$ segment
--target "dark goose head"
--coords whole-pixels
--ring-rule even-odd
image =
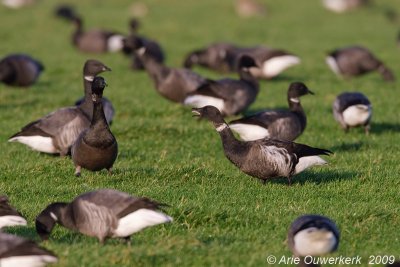
[[[198,117],[207,119],[215,124],[220,124],[225,123],[223,117],[220,112],[216,107],[208,105],[209,106],[207,106],[200,108],[192,108],[192,110],[193,116],[197,116]]]
[[[87,78],[92,79],[92,78],[100,73],[107,71],[111,71],[111,69],[98,60],[90,59],[85,62],[85,63],[83,71],[84,73],[85,78]]]
[[[93,81],[92,84],[92,100],[95,102],[102,98],[103,93],[104,89],[107,85],[107,84],[104,78],[99,76],[95,76]]]
[[[290,84],[288,91],[288,98],[298,100],[298,96],[299,97],[309,94],[314,95],[314,93],[310,90],[308,88],[304,83],[300,82],[294,82]]]
[[[37,217],[35,222],[36,226],[36,230],[38,234],[42,240],[47,240],[49,237],[53,228],[56,223],[56,222],[60,220],[62,211],[67,205],[67,203],[63,203],[59,202],[57,203],[53,203],[46,207]]]

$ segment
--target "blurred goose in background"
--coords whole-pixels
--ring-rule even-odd
[[[309,256],[322,256],[335,251],[339,244],[340,234],[338,228],[332,220],[324,216],[318,215],[304,215],[297,218],[291,225],[288,231],[288,236],[287,236],[289,248],[295,257],[301,257],[301,263],[297,266],[320,266],[318,265],[304,262],[304,257]],[[310,261],[309,257],[307,261]]]
[[[206,79],[195,73],[189,70],[185,69],[168,67],[156,60],[144,45],[140,39],[136,39],[135,52],[137,56],[143,64],[148,74],[153,81],[156,89],[158,93],[167,99],[173,102],[182,103],[188,94],[194,91],[206,82]]]
[[[217,108],[213,106],[207,106],[202,108],[193,108],[192,113],[196,116],[210,120],[221,137],[225,156],[237,167],[243,172],[249,175],[262,180],[264,183],[269,179],[277,177],[287,177],[290,186],[292,176],[299,173],[312,166],[325,164],[328,163],[317,155],[328,155],[333,152],[324,149],[314,148],[309,146],[288,141],[284,141],[266,138],[253,141],[241,141],[236,139]]]
[[[0,232],[0,267],[41,267],[51,263],[56,263],[58,260],[57,256],[48,250],[40,247],[33,241],[29,240],[13,235]]]
[[[92,171],[98,171],[106,168],[110,173],[113,165],[117,157],[118,151],[118,147],[116,139],[110,130],[104,114],[102,100],[103,91],[106,85],[105,80],[99,76],[94,78],[92,85],[93,114],[90,127],[79,135],[79,136],[72,146],[71,151],[72,159],[76,168],[75,173],[76,177],[81,175],[81,167]]]
[[[200,66],[224,73],[232,71],[228,61],[226,60],[227,51],[237,49],[235,46],[229,43],[220,42],[218,43],[214,43],[204,48],[192,51],[186,57],[183,64],[185,68],[191,68],[195,65],[200,65]]]
[[[9,204],[7,196],[3,195],[0,195],[0,230],[4,227],[12,226],[16,226],[20,225],[25,226],[27,225],[27,222],[25,218],[13,207]]]
[[[151,56],[157,62],[162,64],[165,60],[165,56],[163,51],[161,47],[156,41],[149,39],[136,33],[139,26],[139,21],[136,19],[130,19],[130,30],[131,32],[129,36],[124,39],[123,45],[123,52],[128,55],[132,55],[133,59],[131,67],[135,70],[139,70],[144,69],[144,65],[138,56],[133,52],[138,49],[137,45],[142,45],[146,50],[147,54]]]
[[[108,238],[122,238],[129,240],[131,235],[148,227],[174,221],[171,217],[162,212],[161,209],[167,205],[155,201],[145,197],[135,197],[123,192],[109,189],[102,189],[95,191],[89,192],[82,194],[77,197],[70,203],[60,202],[53,203],[46,207],[36,218],[36,230],[43,241],[48,239],[54,226],[57,223],[67,228],[89,236],[96,237],[102,244]]]
[[[367,97],[363,94],[359,92],[344,92],[337,96],[332,106],[334,118],[338,121],[341,127],[347,132],[350,127],[364,126],[366,134],[368,134],[370,129],[370,123],[372,115],[372,106],[370,102]]]
[[[254,60],[250,57],[243,55],[240,61],[239,74],[240,78],[239,80],[228,78],[217,80],[209,80],[195,91],[189,94],[184,101],[184,104],[194,107],[200,108],[209,105],[215,106],[222,114],[224,116],[235,115],[247,109],[255,100],[259,91],[259,83],[250,73],[252,68],[256,67]]]
[[[338,13],[342,13],[353,10],[366,5],[369,3],[369,0],[323,0],[322,2],[324,7],[329,10]]]
[[[1,0],[1,3],[5,6],[9,8],[17,9],[34,4],[37,1],[33,0]]]
[[[329,53],[326,59],[326,62],[333,72],[339,76],[350,77],[355,76],[359,76],[370,72],[375,71],[379,72],[382,76],[384,80],[389,81],[393,81],[395,78],[391,70],[386,67],[383,62],[379,60],[367,49],[363,47],[359,46],[350,46],[348,47],[340,48],[333,51]]]
[[[0,60],[0,82],[12,86],[25,87],[30,86],[35,83],[41,73],[44,69],[44,66],[38,61],[34,59],[28,55],[22,54],[13,54],[7,56]]]
[[[235,0],[235,10],[237,14],[241,17],[245,18],[256,17],[262,17],[266,15],[267,11],[265,5],[256,0]]]
[[[305,84],[300,82],[295,82],[290,84],[287,94],[287,98],[289,106],[289,110],[271,110],[263,111],[253,115],[229,122],[229,125],[231,129],[239,134],[241,139],[245,141],[251,141],[267,137],[277,139],[291,141],[295,140],[300,135],[301,135],[305,128],[307,123],[306,116],[300,102],[300,97],[309,94],[315,94],[309,90]]]
[[[84,68],[85,78],[85,100],[79,106],[62,108],[55,111],[43,117],[24,126],[20,131],[9,138],[8,142],[18,142],[26,145],[33,149],[44,153],[57,154],[64,156],[68,154],[71,146],[82,132],[89,127],[93,112],[93,108],[91,89],[92,78],[96,75],[110,69],[101,62],[94,60],[88,60],[85,64]]]
[[[75,31],[72,35],[72,42],[75,47],[79,50],[86,53],[96,53],[117,52],[123,50],[123,41],[126,37],[116,32],[99,29],[92,29],[84,31],[83,26],[83,19],[69,6],[64,5],[56,8],[56,15],[65,19],[72,22],[75,27]]]

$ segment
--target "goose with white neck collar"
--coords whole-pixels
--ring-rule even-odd
[[[228,125],[224,120],[222,115],[216,107],[212,106],[206,106],[202,108],[193,108],[192,113],[196,116],[210,120],[220,135],[222,142],[225,155],[235,166],[245,173],[261,180],[264,182],[275,177],[286,177],[291,185],[291,177],[315,165],[323,165],[328,163],[318,155],[328,155],[333,152],[323,149],[315,148],[305,145],[292,142],[266,138],[253,141],[241,141],[236,139]]]

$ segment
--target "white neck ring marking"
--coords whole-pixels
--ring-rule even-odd
[[[92,82],[94,80],[94,76],[84,76],[84,79],[87,81]]]
[[[50,216],[56,221],[58,221],[58,219],[56,215],[52,212],[50,212]]]
[[[295,103],[299,103],[300,102],[299,98],[290,98],[290,101]]]
[[[220,132],[227,128],[229,126],[225,123],[222,124],[215,129],[219,132]]]

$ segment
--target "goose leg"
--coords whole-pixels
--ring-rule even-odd
[[[77,165],[75,171],[75,175],[76,177],[80,177],[81,175],[81,166]]]
[[[291,176],[289,176],[287,177],[288,181],[288,186],[291,186]]]
[[[107,169],[109,175],[112,175],[112,167],[111,167]]]
[[[370,126],[368,123],[366,126],[365,124],[364,131],[365,129],[365,134],[368,135],[369,135],[370,127]]]
[[[123,241],[129,246],[131,246],[131,237],[129,236],[125,237],[123,237]]]

